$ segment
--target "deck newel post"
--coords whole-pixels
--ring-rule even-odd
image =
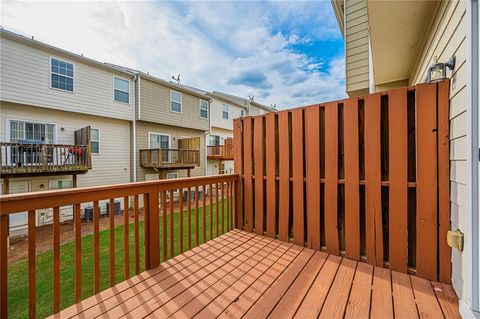
[[[159,207],[158,190],[157,186],[152,186],[149,190],[147,196],[147,200],[145,206],[148,204],[148,209],[145,214],[145,222],[144,226],[146,231],[145,246],[145,252],[146,268],[151,269],[157,267],[160,263],[159,240]]]

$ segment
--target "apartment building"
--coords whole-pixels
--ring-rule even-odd
[[[479,61],[478,47],[479,39],[478,22],[479,10],[478,1],[394,1],[332,0],[332,4],[345,41],[346,73],[346,92],[351,97],[378,92],[393,88],[450,78],[450,196],[451,230],[458,230],[463,233],[465,244],[463,250],[452,249],[452,283],[460,300],[461,313],[464,318],[473,318],[474,314],[480,316],[480,279],[479,197],[479,126],[478,99],[479,85],[478,81]]]
[[[207,171],[208,175],[223,174],[233,173],[233,146],[232,142],[233,134],[233,119],[239,117],[249,115],[260,115],[269,112],[276,111],[273,108],[263,105],[252,100],[217,91],[213,91],[207,95],[211,98],[211,128],[208,136],[207,157]]]

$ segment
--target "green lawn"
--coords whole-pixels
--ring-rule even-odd
[[[28,264],[26,260],[9,265],[8,276],[9,318],[28,318]],[[36,255],[36,267],[37,280],[36,284],[37,306],[37,317],[41,318],[51,315],[53,311],[53,251],[51,250]],[[60,246],[60,267],[61,277],[60,281],[61,309],[74,304],[75,252],[75,242],[73,241]],[[93,295],[93,271],[94,267],[93,244],[93,235],[84,235],[82,239],[82,300]],[[100,290],[108,289],[110,276],[109,263],[109,230],[100,231]],[[124,262],[123,243],[124,225],[115,228],[115,275],[117,284],[124,280]],[[130,223],[129,232],[130,277],[134,275],[135,270],[134,251],[134,226]],[[174,233],[175,237],[174,248],[174,255],[178,255],[180,251],[179,242],[179,225],[180,213],[174,213]],[[140,235],[140,270],[144,271],[144,252],[143,245],[144,241],[143,220],[139,223]],[[183,215],[184,223],[183,227],[184,251],[188,250],[187,233],[187,227],[188,213],[184,210]],[[203,231],[202,221],[203,215],[203,209],[199,207],[199,244],[203,243],[202,235]],[[192,226],[192,248],[195,247],[195,211],[193,207],[191,212]],[[163,259],[163,231],[162,218],[160,215],[160,255]],[[210,230],[210,208],[206,206],[206,218],[207,222],[206,229],[208,241]],[[213,227],[213,236],[222,235],[221,218],[220,216],[219,234],[216,234],[216,226]],[[213,225],[216,225],[216,204],[213,203]],[[169,226],[170,216],[167,216],[167,238],[170,239]],[[226,206],[226,201],[224,210],[225,222],[225,228],[227,231]],[[171,258],[170,251],[168,242],[168,258]]]

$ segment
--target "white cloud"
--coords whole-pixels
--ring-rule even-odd
[[[323,62],[291,49],[291,45],[302,44],[338,37],[338,28],[331,11],[318,9],[330,7],[329,2],[320,3],[290,1],[286,2],[129,2],[19,2],[7,1],[2,4],[2,27],[28,36],[34,35],[36,39],[96,59],[139,69],[164,79],[169,79],[171,75],[181,73],[182,83],[208,90],[218,90],[244,96],[255,95],[257,100],[266,104],[275,103],[281,108],[321,102],[344,97],[344,66],[343,57],[333,57],[327,63],[327,67],[321,68]],[[257,87],[248,81],[243,85],[232,80],[249,74],[255,74],[264,84]]]

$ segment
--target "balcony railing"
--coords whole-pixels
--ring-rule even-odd
[[[207,146],[207,159],[212,159],[233,160],[233,145],[220,145],[216,146]]]
[[[12,143],[6,143],[2,142],[0,145],[0,175],[13,175],[18,176],[23,175],[48,174],[76,172],[86,172],[91,167],[90,154],[87,146],[77,145],[49,144],[34,144]]]
[[[147,168],[181,168],[183,167],[188,168],[188,167],[192,168],[200,165],[200,154],[199,150],[166,149],[156,148],[158,149],[146,149],[140,150],[140,162],[142,167]]]
[[[90,295],[117,283],[115,276],[121,266],[124,280],[139,274],[144,269],[151,269],[180,253],[191,249],[234,228],[234,204],[236,175],[217,176],[201,177],[132,183],[94,187],[5,195],[0,196],[0,318],[27,316],[31,318],[38,316],[43,317],[52,313],[57,313],[61,308],[69,305],[64,303],[61,293],[71,290],[75,297],[70,299],[70,303],[81,301]],[[7,284],[9,276],[8,222],[10,216],[27,211],[28,217],[28,271],[28,301],[22,309],[18,309],[18,299],[16,309],[7,310],[9,289],[16,289],[11,282]],[[37,254],[37,244],[36,211],[44,209],[53,209],[53,224],[51,230],[53,249],[51,262],[45,267]],[[71,256],[72,264],[64,265],[59,260],[67,257],[65,253],[66,245],[60,245],[60,236],[65,236],[60,230],[60,207],[73,206],[74,218],[74,243]],[[93,228],[82,221],[82,208],[84,204],[92,205],[93,215]],[[115,217],[114,206],[116,198],[123,201],[123,222],[120,229]],[[66,267],[72,269],[74,287],[69,287],[70,280],[66,283],[60,279]],[[108,223],[100,223],[100,208],[104,202],[108,202]],[[53,282],[49,283],[49,276],[40,277],[39,273],[53,272]],[[50,287],[43,294],[36,294],[38,286]],[[92,286],[85,279],[85,273],[94,278]],[[92,267],[85,267],[86,261],[93,259]],[[118,261],[119,249],[123,258],[118,266]],[[115,243],[116,236],[122,237]],[[93,236],[88,234],[93,229]],[[39,302],[43,307],[36,307]]]

